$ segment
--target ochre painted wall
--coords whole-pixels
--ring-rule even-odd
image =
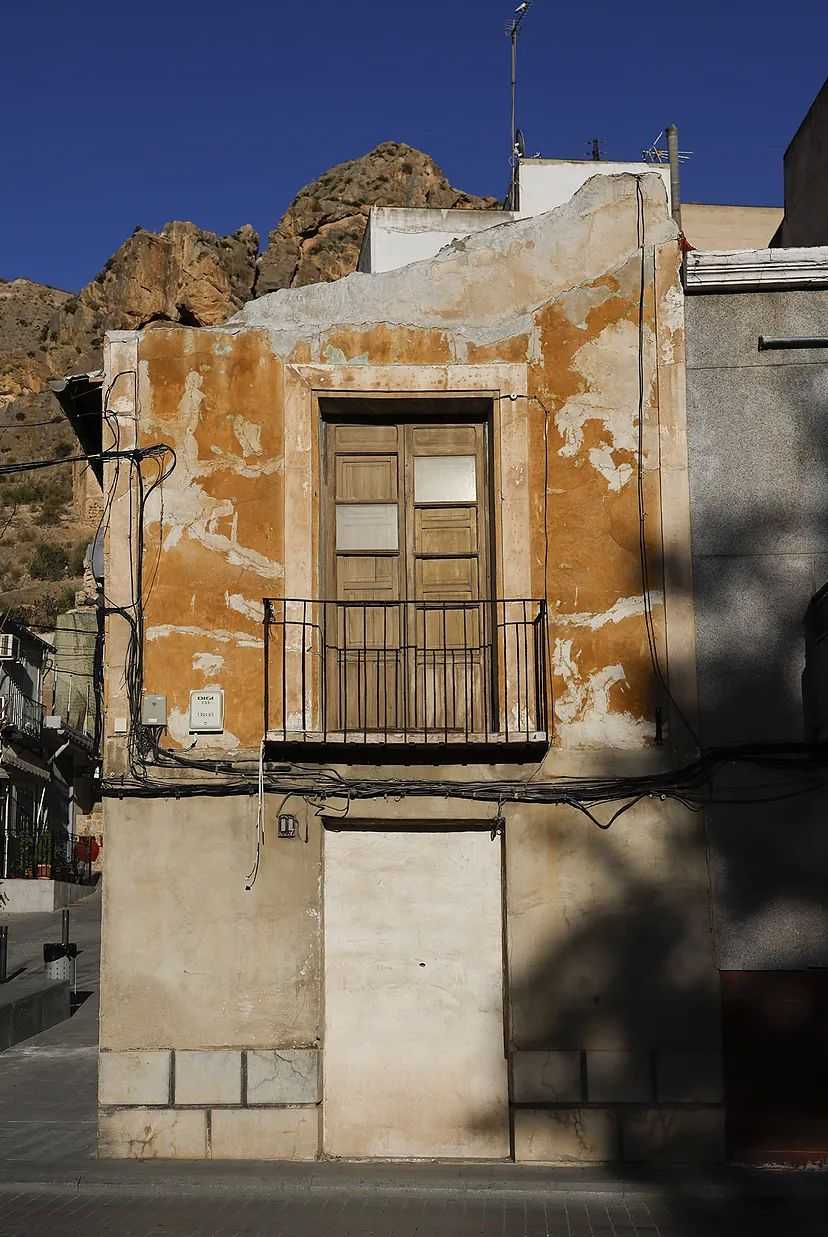
[[[640,549],[640,500],[644,502],[653,613],[665,666],[662,543],[671,503],[680,531],[686,516],[686,476],[670,476],[666,503],[663,452],[683,450],[683,313],[678,249],[659,178],[626,176],[595,182],[557,211],[458,243],[432,261],[384,275],[363,276],[254,301],[228,328],[149,328],[137,336],[139,442],[166,442],[177,450],[177,468],[148,508],[145,559],[145,688],[168,696],[169,740],[188,744],[188,691],[212,683],[225,688],[227,729],[214,746],[226,750],[255,749],[262,734],[261,596],[282,596],[304,515],[286,492],[286,471],[318,518],[314,449],[285,447],[301,419],[286,403],[286,382],[308,367],[357,375],[364,390],[375,367],[398,368],[401,390],[417,390],[418,375],[445,366],[444,386],[467,366],[525,366],[525,393],[516,404],[529,435],[524,464],[502,472],[502,506],[508,510],[513,492],[528,497],[530,568],[518,594],[549,597],[556,748],[641,748],[653,744],[658,693],[644,621]],[[665,568],[684,581],[687,547],[678,537]],[[317,412],[310,388],[302,408],[307,443],[314,443]],[[113,524],[109,555],[115,569],[127,551]],[[642,485],[638,473],[639,398],[644,411]],[[685,626],[677,661],[692,659]]]

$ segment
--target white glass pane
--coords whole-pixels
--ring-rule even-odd
[[[414,480],[415,502],[476,502],[475,456],[417,456],[414,460]]]
[[[396,551],[398,547],[398,521],[396,504],[336,504],[336,550],[341,551]]]

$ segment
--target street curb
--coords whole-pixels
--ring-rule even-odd
[[[587,1202],[601,1196],[620,1201],[687,1203],[729,1203],[766,1198],[794,1198],[804,1200],[828,1197],[828,1175],[819,1173],[764,1172],[760,1174],[692,1175],[634,1178],[603,1177],[588,1169],[575,1171],[531,1166],[517,1167],[511,1172],[491,1172],[496,1166],[444,1170],[418,1165],[414,1171],[400,1171],[408,1166],[364,1166],[331,1164],[309,1171],[307,1167],[285,1162],[232,1163],[212,1161],[196,1169],[179,1161],[129,1162],[66,1165],[44,1170],[44,1164],[16,1165],[7,1161],[0,1177],[0,1195],[29,1192],[47,1196],[121,1194],[136,1197],[174,1196],[305,1198],[370,1196],[374,1198],[417,1198],[452,1202],[474,1198],[503,1202],[549,1200],[564,1194],[571,1202]]]

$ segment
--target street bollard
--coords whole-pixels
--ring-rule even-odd
[[[62,943],[64,948],[68,948],[69,942],[69,934],[70,930],[69,925],[69,917],[70,913],[68,907],[62,910]]]
[[[7,978],[8,948],[8,926],[4,925],[0,927],[0,983],[6,982]]]

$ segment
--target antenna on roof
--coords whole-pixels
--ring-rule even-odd
[[[511,104],[510,149],[511,182],[508,198],[508,206],[511,211],[519,210],[519,178],[518,173],[520,159],[525,150],[523,136],[517,128],[516,119],[516,84],[517,42],[520,25],[530,6],[531,0],[524,0],[514,9],[514,15],[506,27],[506,34],[510,37],[511,49]]]
[[[692,152],[680,151],[678,145],[678,131],[676,125],[670,125],[660,132],[651,146],[642,152],[645,160],[652,163],[670,163],[671,213],[680,231],[682,227],[681,216],[679,165],[692,157]],[[666,149],[658,144],[666,136],[667,145]]]
[[[655,163],[665,163],[669,162],[669,151],[667,147],[658,145],[666,136],[662,129],[649,147],[645,148],[642,152],[643,157],[646,162]],[[685,151],[678,151],[677,155],[679,162],[686,162],[692,157],[693,152]]]

